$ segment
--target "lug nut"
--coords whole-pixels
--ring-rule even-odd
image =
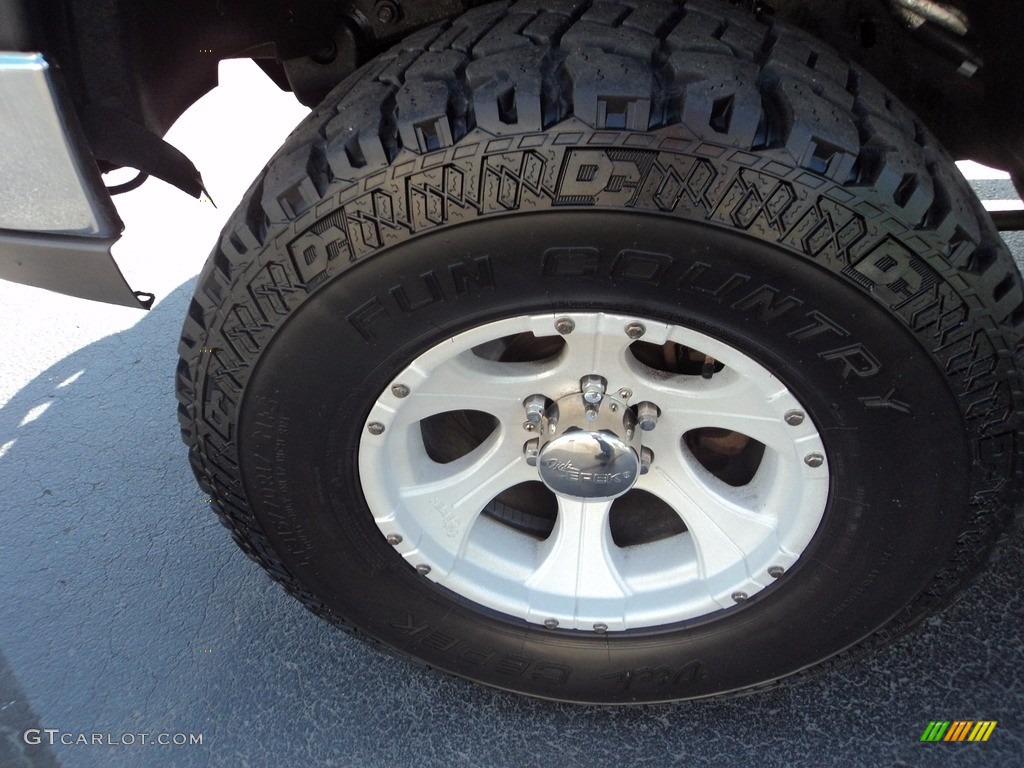
[[[536,466],[538,461],[539,449],[539,438],[533,438],[525,443],[523,449],[524,459],[529,466]]]
[[[632,340],[640,339],[646,332],[646,328],[642,323],[636,322],[630,322],[625,327],[625,332],[628,338]]]
[[[554,629],[558,627],[559,623],[557,619],[549,618],[544,621],[544,626],[548,629]]]
[[[652,450],[646,446],[641,448],[640,457],[641,464],[640,469],[640,474],[643,475],[649,471],[654,459],[654,455]]]
[[[405,398],[410,394],[410,390],[408,386],[399,383],[392,386],[391,390],[394,396],[398,398]]]
[[[583,395],[584,401],[590,404],[596,404],[600,403],[606,390],[607,384],[606,380],[602,377],[594,374],[583,377],[580,381],[580,385]]]
[[[388,543],[393,546],[397,546],[403,541],[403,537],[400,534],[392,533],[387,535],[386,539]]]
[[[562,335],[569,335],[575,328],[575,322],[570,318],[566,317],[562,317],[555,320],[555,328],[558,333]]]
[[[656,426],[660,412],[657,406],[649,402],[643,402],[637,405],[637,422],[640,428],[644,431],[652,431]]]
[[[542,419],[547,406],[546,398],[542,395],[534,394],[525,399],[523,404],[526,412],[526,418],[528,422],[539,423]]]
[[[377,19],[380,23],[385,25],[394,23],[398,19],[399,13],[398,7],[395,3],[385,0],[377,5],[376,10]]]
[[[811,453],[804,457],[805,464],[812,468],[820,467],[824,462],[824,456],[819,453]]]
[[[711,355],[706,355],[702,368],[702,372],[701,374],[703,379],[708,380],[712,379],[715,372],[715,360]]]
[[[791,426],[797,426],[803,423],[805,419],[805,415],[802,411],[796,410],[791,410],[784,415],[784,419],[787,424]]]
[[[382,423],[377,421],[374,421],[367,424],[367,428],[368,432],[372,435],[380,435],[385,431],[385,427]]]
[[[767,571],[769,576],[775,579],[779,578],[784,574],[785,570],[782,566],[770,566]]]
[[[420,575],[424,576],[428,575],[431,571],[431,566],[424,564],[420,564],[416,566],[416,570]]]

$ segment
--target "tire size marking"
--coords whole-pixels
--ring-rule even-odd
[[[280,414],[278,401],[261,396],[256,403],[256,415],[253,420],[252,439],[272,448],[273,457],[255,451],[251,452],[253,469],[252,478],[254,493],[264,507],[276,533],[289,547],[289,551],[298,557],[297,564],[306,565],[309,561],[301,555],[314,550],[314,546],[302,526],[295,524],[296,513],[286,474],[285,447],[289,425],[288,417]]]
[[[519,654],[500,653],[492,649],[474,648],[461,639],[418,619],[408,612],[403,623],[392,622],[388,625],[406,637],[415,638],[416,644],[439,651],[466,664],[487,668],[510,677],[523,678],[536,682],[552,685],[566,685],[573,671],[569,665],[544,662]]]

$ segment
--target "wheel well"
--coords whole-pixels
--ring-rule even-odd
[[[59,60],[78,108],[94,103],[116,111],[160,137],[191,104],[216,85],[218,61],[229,58],[253,58],[280,87],[294,91],[299,101],[311,106],[360,64],[417,30],[436,21],[452,18],[480,2],[476,0],[354,0],[344,4],[305,0],[284,4],[268,0],[181,0],[147,3],[113,0],[84,4],[63,0],[47,0],[34,6],[32,19],[37,45]],[[1024,33],[1024,20],[979,0],[960,0],[956,4],[971,26],[963,37],[926,25],[929,34],[909,30],[893,11],[902,0],[732,0],[760,15],[773,15],[806,30],[867,69],[922,119],[955,157],[976,159],[1023,176],[1024,156],[1020,139],[1024,122],[1024,85],[1019,77],[1006,76],[1021,70],[1024,54],[1016,43]],[[15,8],[19,3],[0,0],[0,4]]]

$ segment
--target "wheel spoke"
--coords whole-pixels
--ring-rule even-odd
[[[637,487],[659,497],[668,504],[680,515],[695,543],[702,577],[708,580],[733,568],[764,543],[766,538],[775,539],[775,521],[768,515],[759,513],[713,490],[693,477],[690,470],[679,462],[674,468],[671,461],[657,460],[650,472],[640,478]]]
[[[411,365],[400,378],[402,383],[412,390],[400,409],[402,423],[408,423],[445,412],[463,410],[475,410],[493,415],[505,423],[518,424],[523,421],[523,401],[528,394],[543,390],[547,379],[554,374],[554,364],[541,362],[507,363],[483,359],[466,350],[429,371]]]
[[[607,379],[609,391],[613,392],[623,387],[631,388],[641,367],[634,359],[628,348],[633,341],[626,333],[624,319],[618,315],[593,314],[580,320],[571,334],[565,336],[566,348],[558,362],[558,372],[564,375],[574,387],[581,376],[597,372]],[[657,343],[663,342],[667,337],[669,327],[663,324],[649,323],[646,327],[647,338]]]
[[[794,439],[807,430],[794,431],[783,419],[785,412],[796,403],[783,386],[766,391],[749,380],[730,371],[725,371],[708,380],[690,377],[686,386],[666,387],[664,394],[660,394],[657,401],[662,411],[662,419],[672,426],[674,440],[689,430],[704,427],[713,427],[735,431],[757,440],[784,455],[792,454]],[[664,431],[656,436],[663,439]]]
[[[588,502],[558,498],[558,516],[553,532],[539,549],[540,561],[536,571],[525,583],[531,594],[530,602],[532,612],[574,616],[584,620],[592,611],[586,607],[596,601],[603,605],[602,615],[607,617],[609,608],[622,602],[629,592],[616,560],[617,549],[612,541],[609,523],[611,502],[605,500]]]
[[[490,500],[512,486],[536,478],[536,472],[523,461],[521,447],[501,429],[468,454],[448,464],[434,464],[423,454],[422,459],[429,469],[419,471],[417,481],[399,486],[398,495],[401,502],[427,533],[440,544],[439,549],[451,559],[458,557],[475,520]],[[442,570],[451,566],[438,562]]]

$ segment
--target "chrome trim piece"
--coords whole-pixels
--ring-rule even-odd
[[[84,235],[102,235],[104,215],[96,207],[90,191],[89,173],[77,151],[73,135],[61,110],[49,65],[40,53],[0,52],[0,199],[0,229]]]
[[[154,297],[130,289],[109,251],[123,228],[78,124],[76,114],[56,72],[39,52],[0,52],[0,278],[88,299],[148,310]]]

